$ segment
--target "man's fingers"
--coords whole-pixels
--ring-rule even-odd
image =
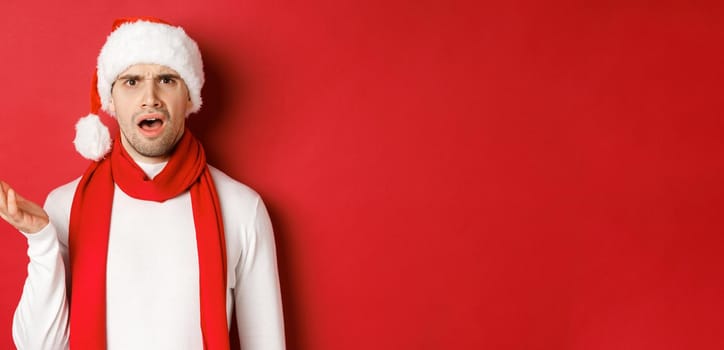
[[[4,182],[0,181],[0,213],[5,213],[6,211],[6,185]]]
[[[11,189],[9,185],[3,181],[0,181],[0,217],[4,220],[14,225],[14,217],[17,210],[16,195]],[[12,192],[13,206],[13,213],[11,214],[8,207],[11,193],[8,192]]]
[[[3,199],[6,200],[7,193],[8,191],[11,187],[5,182],[0,180],[0,197],[1,195]]]
[[[7,192],[7,210],[8,214],[12,217],[16,216],[18,211],[16,194],[14,190],[10,188]]]
[[[0,180],[0,218],[6,221],[19,230],[26,233],[34,233],[38,232],[49,223],[48,214],[38,205],[25,199],[7,184]]]

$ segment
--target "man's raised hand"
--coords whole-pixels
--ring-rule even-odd
[[[49,220],[48,216],[41,206],[18,195],[7,183],[0,181],[0,217],[12,225],[17,229],[26,233],[36,233],[42,229],[48,224]]]

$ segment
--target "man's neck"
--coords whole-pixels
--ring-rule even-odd
[[[165,161],[153,163],[146,163],[134,159],[137,165],[142,169],[149,179],[152,179],[160,173],[164,169],[168,162],[169,161]]]

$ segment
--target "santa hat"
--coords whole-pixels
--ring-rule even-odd
[[[188,88],[192,106],[190,113],[198,112],[202,103],[200,91],[204,83],[203,65],[201,55],[196,42],[187,35],[181,27],[176,27],[158,19],[147,17],[137,17],[133,18],[122,18],[115,21],[112,30],[99,54],[96,72],[91,90],[91,114],[80,119],[76,125],[76,136],[74,142],[76,149],[83,157],[96,161],[102,160],[111,148],[110,132],[97,115],[99,108],[112,115],[109,109],[111,98],[111,88],[118,75],[134,64],[157,64],[169,67],[178,73]]]

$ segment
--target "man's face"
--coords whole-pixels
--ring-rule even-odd
[[[124,147],[135,160],[150,163],[156,163],[166,160],[173,148],[184,132],[185,119],[192,107],[187,87],[176,71],[165,66],[154,64],[137,64],[130,67],[119,75],[112,88],[109,109],[117,118],[121,133],[121,141]]]

